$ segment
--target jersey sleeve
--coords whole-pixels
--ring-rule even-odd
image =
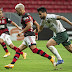
[[[29,17],[24,17],[23,20],[25,23],[26,24],[27,22],[31,22],[30,21]]]
[[[9,23],[13,22],[8,18],[6,18],[6,22]]]
[[[57,19],[57,15],[58,16],[60,15],[50,14],[48,18]]]

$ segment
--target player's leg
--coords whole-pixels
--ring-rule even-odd
[[[40,55],[47,58],[51,61],[54,66],[56,66],[55,57],[53,56],[51,56],[46,53],[42,50],[37,48],[36,45],[31,45],[30,48],[32,51],[32,52]]]
[[[12,43],[8,46],[11,48],[16,51],[17,47]],[[25,60],[26,58],[27,53],[21,51],[20,53],[23,57]],[[11,40],[11,42],[12,42],[12,41]]]
[[[57,58],[58,59],[57,64],[57,65],[60,64],[64,63],[64,62],[61,57],[57,50],[54,46],[57,45],[57,44],[55,40],[51,38],[47,43],[46,46]]]
[[[47,43],[46,46],[57,58],[58,60],[62,60],[62,59],[57,50],[54,46],[57,45],[56,41],[55,40],[51,38]]]
[[[16,54],[15,54],[13,59],[11,63],[3,67],[8,68],[13,68],[15,63],[18,59],[20,56],[20,52],[26,48],[27,48],[27,46],[23,44],[22,43],[19,47],[19,48],[16,49]]]
[[[4,40],[0,38],[0,43],[5,51],[6,52],[8,52],[7,46],[6,45],[4,41],[2,41]]]
[[[6,53],[3,57],[5,58],[6,57],[10,55],[10,52],[9,52],[5,43],[3,39],[2,38],[4,37],[1,37],[0,40],[0,44],[1,44],[3,48]]]
[[[62,43],[65,48],[70,52],[72,53],[72,45],[70,41],[68,40],[67,40]]]
[[[13,44],[9,36],[8,35],[5,39],[6,42],[9,47],[16,51],[17,47]],[[24,57],[22,58],[26,59],[26,56],[27,54],[21,51],[20,54]]]
[[[27,37],[26,38],[26,42],[28,46],[29,46],[33,53],[37,53],[38,54],[51,60],[55,67],[55,62],[53,58],[55,57],[52,57],[47,54],[43,51],[39,49],[36,48],[36,45],[35,36],[29,36]]]
[[[69,37],[67,33],[64,35],[66,36],[66,40],[63,42],[62,43],[62,44],[68,51],[72,53],[72,45],[69,39]]]
[[[10,63],[13,64],[17,61],[18,57],[19,59],[20,53],[21,51],[27,48],[27,46],[22,43],[19,47],[18,49],[17,47],[16,53],[14,57],[12,62]]]
[[[69,45],[64,47],[68,50],[68,51],[72,53],[72,44]]]

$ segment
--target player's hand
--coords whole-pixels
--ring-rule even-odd
[[[19,30],[22,30],[22,28],[18,27]]]
[[[18,33],[18,37],[19,36],[23,33],[19,32],[21,33]]]

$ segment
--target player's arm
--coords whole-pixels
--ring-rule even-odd
[[[63,16],[57,16],[57,19],[60,19],[66,22],[71,25],[72,25],[72,22],[71,22],[66,18]]]
[[[8,18],[6,18],[6,22],[15,26],[20,30],[22,30],[16,23],[12,21]]]
[[[15,26],[20,30],[22,30],[16,23],[12,21],[11,24]]]
[[[39,25],[38,29],[39,27],[38,31],[36,28],[34,31],[36,33],[41,32],[43,30],[43,26],[41,25]]]
[[[37,29],[34,30],[35,34],[37,32],[41,32],[44,26],[42,25],[40,25],[35,21],[34,25],[35,23],[38,27],[38,31]]]
[[[27,31],[31,28],[31,24],[32,23],[28,22],[27,21],[26,26],[18,35],[19,36],[23,33]]]
[[[44,26],[43,20],[41,20],[40,27],[40,32],[43,30]]]
[[[35,21],[34,22],[35,27],[36,25],[36,30],[35,28],[34,32],[37,33],[40,31],[39,27],[40,29],[40,25]]]
[[[37,33],[42,31],[43,30],[43,26],[41,26],[43,25],[39,26],[39,31],[37,32],[37,29],[34,30],[35,33]]]

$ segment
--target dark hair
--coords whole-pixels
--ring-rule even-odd
[[[37,8],[38,13],[40,11],[48,13],[47,12],[45,7],[44,7],[39,7],[41,8]]]

